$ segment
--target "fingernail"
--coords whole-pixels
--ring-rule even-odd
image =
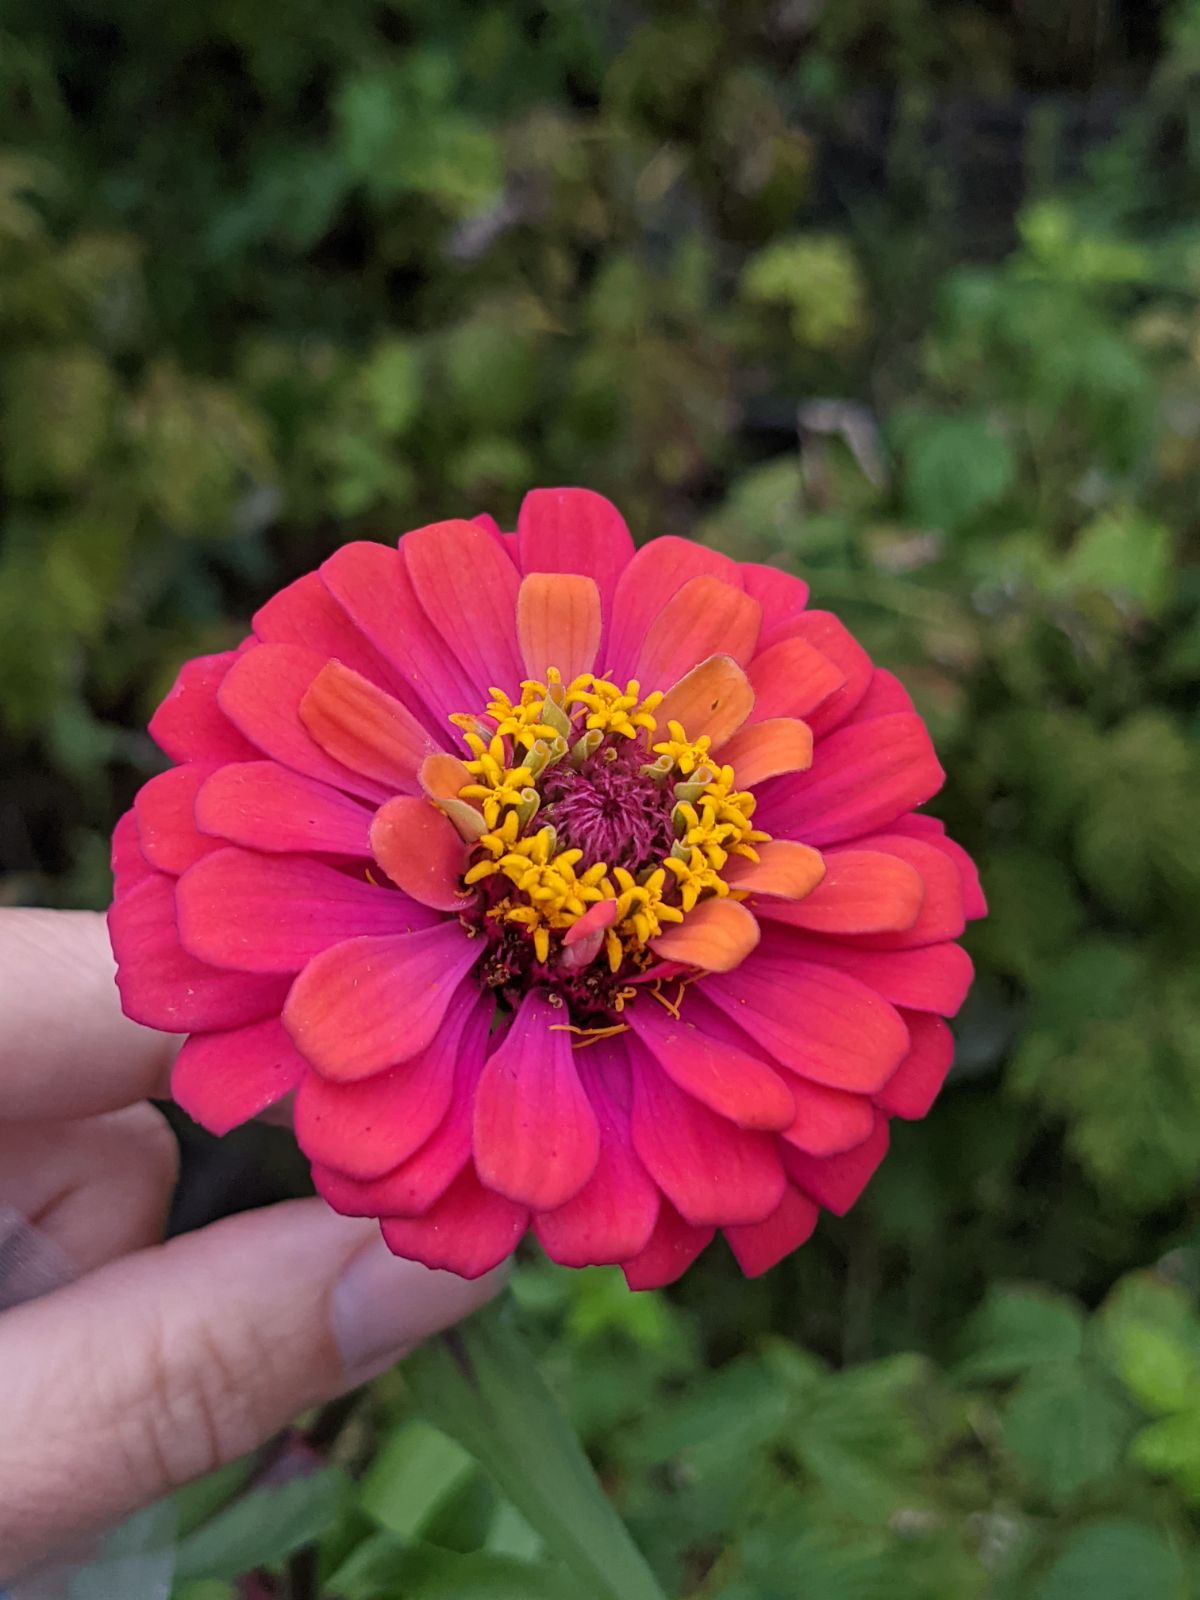
[[[352,1256],[334,1288],[331,1304],[332,1326],[350,1383],[362,1382],[393,1364],[425,1339],[463,1318],[494,1295],[508,1275],[504,1266],[472,1282],[395,1257],[378,1236]]]

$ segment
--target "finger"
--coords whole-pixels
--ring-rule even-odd
[[[122,1015],[114,978],[115,968],[103,916],[97,913],[6,909],[0,911],[0,1113],[3,1120],[78,1118],[123,1107],[152,1095],[165,1095],[178,1041],[134,1023]]]
[[[98,1269],[86,1279],[0,1315],[0,1367],[7,1393],[0,1443],[0,1580],[263,1442],[299,1412],[361,1383],[434,1332],[463,1317],[498,1289],[502,1271],[472,1283],[390,1256],[372,1224],[337,1217],[320,1202],[306,1199],[241,1215]]]
[[[83,1272],[161,1239],[178,1167],[178,1144],[162,1115],[144,1103],[78,1122],[0,1126],[0,1207],[13,1207],[61,1250],[77,1270]]]

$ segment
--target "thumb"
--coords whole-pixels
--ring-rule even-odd
[[[7,1395],[0,1439],[0,1579],[61,1550],[77,1535],[95,1530],[261,1444],[299,1412],[353,1387],[490,1298],[504,1280],[501,1270],[473,1283],[391,1256],[373,1224],[338,1217],[320,1201],[303,1200],[246,1213],[105,1266],[70,1286],[0,1315],[0,1372]]]

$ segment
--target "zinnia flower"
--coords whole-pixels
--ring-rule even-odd
[[[930,739],[906,692],[829,613],[809,609],[803,581],[669,536],[636,549],[618,511],[590,491],[532,492],[510,536],[488,519],[448,521],[407,533],[397,548],[352,542],[266,603],[240,649],[187,662],[150,726],[174,767],[149,781],[116,831],[112,932],[124,1009],[142,1023],[188,1035],[174,1068],[174,1096],[201,1124],[222,1133],[294,1092],[294,1129],[319,1191],[339,1212],[377,1217],[394,1252],[471,1277],[509,1256],[528,1229],[561,1264],[620,1263],[635,1288],[672,1282],[721,1228],[746,1274],[759,1274],[808,1238],[821,1207],[845,1212],[885,1154],[890,1117],[923,1117],[952,1061],[949,1028],[973,973],[956,937],[986,908],[969,858],[920,807],[944,781]]]

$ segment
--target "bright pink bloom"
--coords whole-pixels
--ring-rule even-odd
[[[495,1265],[531,1230],[557,1262],[621,1264],[635,1288],[672,1282],[722,1228],[746,1274],[761,1273],[809,1237],[821,1206],[841,1214],[853,1204],[887,1150],[889,1117],[923,1117],[952,1062],[949,1028],[973,975],[957,937],[986,908],[971,861],[919,807],[938,791],[944,775],[908,695],[828,613],[809,610],[802,581],[668,536],[636,550],[616,509],[586,490],[531,493],[510,536],[486,519],[445,522],[407,534],[398,547],[351,543],[267,602],[240,649],[186,663],[150,728],[176,766],[147,783],[114,835],[116,895],[110,921],[125,1011],[144,1024],[189,1035],[175,1066],[174,1095],[201,1124],[222,1133],[295,1091],[294,1126],[319,1190],[338,1211],[376,1217],[395,1252],[472,1277]]]

